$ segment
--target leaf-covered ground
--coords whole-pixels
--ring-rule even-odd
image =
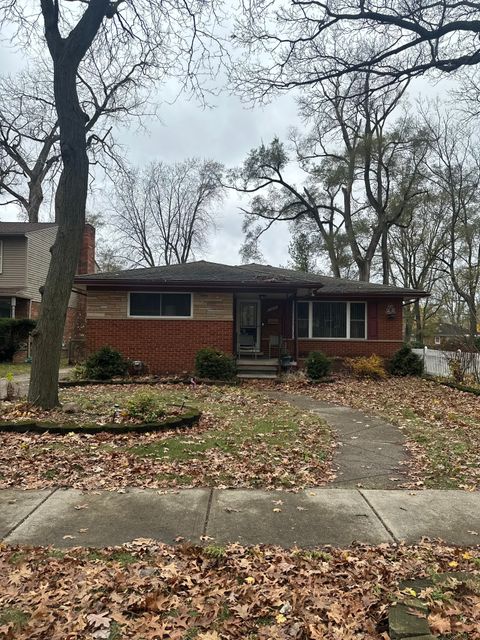
[[[277,488],[293,489],[324,484],[333,476],[330,459],[333,446],[328,428],[317,416],[299,411],[286,403],[277,402],[250,389],[232,387],[158,385],[147,389],[161,397],[164,403],[195,405],[204,412],[199,425],[187,430],[125,435],[101,433],[97,435],[77,434],[64,435],[0,433],[0,488],[12,487],[35,488],[54,486],[88,489],[117,489],[128,486],[157,488],[203,486]],[[61,402],[74,402],[85,411],[95,411],[99,403],[113,407],[117,403],[121,410],[128,398],[144,388],[138,385],[114,386],[78,387],[62,391]]]
[[[288,550],[272,547],[170,547],[139,540],[123,547],[98,551],[79,548],[64,552],[50,548],[3,547],[0,551],[0,638],[7,640],[163,640],[386,640],[386,620],[391,604],[412,597],[412,593],[399,591],[399,581],[454,571],[466,571],[477,577],[466,587],[450,581],[444,586],[416,594],[429,606],[430,631],[444,633],[446,638],[480,639],[479,550],[455,548],[425,542],[417,546],[383,545],[377,547],[359,546],[346,550],[329,548],[314,551]]]
[[[379,415],[399,426],[406,434],[411,455],[409,474],[412,485],[440,489],[461,488],[471,490],[480,489],[480,397],[419,378],[390,378],[378,381],[339,377],[334,383],[313,385],[297,378],[281,387],[284,391],[304,394],[317,399],[364,410],[369,413]]]

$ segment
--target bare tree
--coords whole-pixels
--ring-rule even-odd
[[[58,375],[64,320],[81,249],[89,176],[87,116],[82,107],[79,94],[81,66],[93,45],[101,50],[107,61],[111,60],[111,52],[119,50],[124,58],[141,63],[145,44],[153,54],[149,66],[152,79],[170,75],[182,78],[193,89],[198,88],[202,70],[211,63],[219,49],[213,46],[209,28],[212,16],[212,5],[204,2],[171,0],[160,3],[150,0],[127,1],[91,0],[38,0],[39,12],[32,11],[32,4],[26,0],[1,0],[0,5],[0,25],[8,23],[17,25],[16,41],[37,39],[41,47],[47,46],[53,66],[53,94],[58,123],[61,170],[55,195],[55,215],[59,230],[51,252],[52,256],[43,295],[40,316],[33,334],[32,367],[28,399],[46,409],[58,405]],[[83,81],[90,84],[88,75]],[[38,32],[43,25],[43,36]]]
[[[14,75],[0,78],[0,147],[10,161],[10,172],[4,176],[0,175],[0,185],[6,196],[0,199],[0,205],[13,203],[19,206],[22,214],[30,222],[38,222],[41,205],[44,199],[45,181],[54,190],[54,180],[57,176],[61,161],[59,126],[53,90],[53,74],[48,61],[39,58],[33,66]],[[100,45],[94,46],[80,63],[77,78],[78,95],[81,108],[85,115],[85,127],[90,166],[100,165],[107,171],[111,163],[121,164],[112,134],[112,126],[128,118],[139,117],[147,110],[148,91],[142,91],[141,86],[148,79],[153,52],[147,45],[143,46],[139,62],[125,59],[118,43],[114,43],[114,50],[105,55],[105,51]]]
[[[432,153],[429,161],[430,183],[442,196],[445,203],[443,213],[448,225],[448,249],[442,261],[444,270],[448,274],[450,281],[458,296],[464,301],[468,311],[468,321],[471,338],[477,334],[480,275],[480,156],[477,136],[467,126],[459,127],[454,113],[442,113],[438,106],[425,113],[425,121],[431,132],[432,141]]]
[[[390,274],[387,241],[389,230],[393,225],[408,224],[408,215],[422,191],[420,168],[426,152],[426,145],[414,123],[407,117],[398,118],[391,126],[392,115],[400,103],[405,86],[372,96],[367,89],[365,98],[359,98],[369,80],[368,74],[363,77],[347,78],[323,83],[301,101],[301,113],[307,121],[314,120],[308,135],[294,137],[294,158],[306,177],[299,188],[286,176],[290,159],[284,146],[276,139],[267,147],[263,145],[250,153],[242,168],[231,174],[231,182],[237,190],[250,194],[265,190],[267,195],[256,194],[252,199],[250,209],[244,211],[254,221],[246,225],[248,243],[252,244],[277,221],[308,219],[315,225],[329,259],[333,275],[340,277],[345,254],[345,238],[360,279],[367,282],[371,276],[372,263],[379,250],[382,257],[384,283],[388,284]]]
[[[242,2],[243,16],[237,21],[234,37],[244,51],[243,61],[237,62],[232,70],[232,77],[238,91],[249,98],[262,99],[273,92],[289,90],[296,87],[308,87],[328,79],[338,78],[346,74],[369,72],[375,75],[380,81],[370,89],[377,89],[407,77],[411,78],[432,71],[450,73],[463,67],[470,68],[480,62],[478,36],[480,32],[479,7],[477,2],[450,0],[407,2],[400,0],[389,0],[379,3],[374,0],[329,0],[324,2],[316,0],[273,0],[269,2]]]
[[[388,235],[388,250],[391,258],[390,265],[393,285],[427,291],[433,295],[424,300],[415,299],[411,306],[406,307],[404,312],[405,324],[405,334],[408,341],[413,335],[416,342],[423,343],[427,324],[436,317],[443,304],[443,297],[437,288],[444,275],[441,262],[445,258],[448,246],[448,225],[444,213],[445,202],[441,194],[428,194],[416,206],[409,225],[393,227]]]
[[[117,230],[120,243],[126,250],[124,256],[127,263],[144,266],[155,266],[163,264],[185,263],[198,251],[204,250],[214,223],[216,206],[222,201],[223,189],[220,180],[221,166],[214,161],[191,158],[171,165],[161,162],[151,163],[144,171],[130,170],[124,179],[117,181],[115,189],[113,224]]]

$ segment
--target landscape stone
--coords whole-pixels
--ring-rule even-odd
[[[409,639],[423,635],[429,636],[430,631],[427,618],[414,615],[410,612],[408,607],[403,604],[397,604],[389,611],[389,633],[392,640],[398,640]]]
[[[65,403],[62,407],[62,409],[64,413],[71,414],[78,413],[80,410],[77,404],[76,404],[72,402],[70,403]]]

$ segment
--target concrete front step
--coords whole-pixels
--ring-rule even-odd
[[[277,373],[275,373],[256,371],[258,372],[238,372],[237,375],[238,378],[247,379],[277,379],[278,377]]]
[[[256,365],[250,364],[248,365],[244,364],[242,365],[237,365],[237,371],[251,371],[278,372],[278,365]]]

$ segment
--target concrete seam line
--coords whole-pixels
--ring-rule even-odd
[[[400,541],[395,535],[392,530],[388,527],[379,513],[373,506],[364,494],[362,490],[359,490],[359,492],[362,497],[375,515],[387,532],[390,535],[394,542],[399,543]]]
[[[210,490],[207,506],[205,517],[202,534],[202,537],[205,537],[207,535],[207,531],[209,520],[210,514],[213,498],[214,489],[212,487]]]
[[[12,527],[2,539],[5,540],[12,535],[14,531],[18,528],[36,512],[51,496],[58,491],[59,487],[56,487],[42,500],[23,518]]]

